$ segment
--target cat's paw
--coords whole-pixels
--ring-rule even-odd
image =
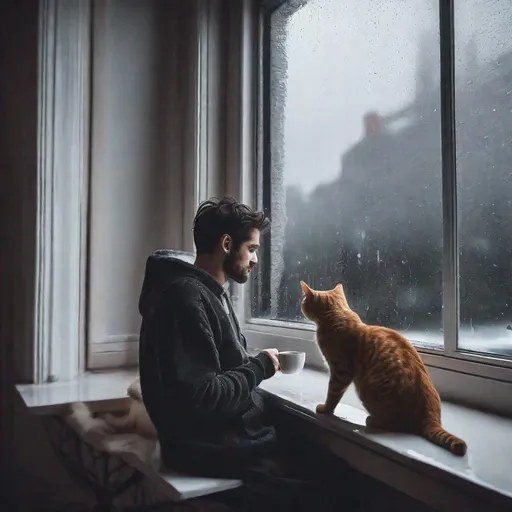
[[[316,413],[321,414],[332,414],[332,411],[330,411],[327,409],[325,404],[318,404],[316,407]]]

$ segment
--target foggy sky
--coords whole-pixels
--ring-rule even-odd
[[[407,104],[414,98],[416,86],[416,69],[419,40],[428,31],[433,45],[428,49],[436,62],[439,57],[437,0],[312,0],[294,15],[289,22],[286,40],[288,65],[285,135],[285,184],[299,183],[306,193],[320,183],[331,181],[341,170],[341,154],[362,137],[364,113],[373,110],[386,115]],[[464,53],[463,48],[473,36],[477,44],[479,63],[488,63],[512,47],[508,28],[512,20],[511,0],[457,0],[456,5],[456,34],[458,69],[463,70]],[[433,71],[439,73],[437,62]]]

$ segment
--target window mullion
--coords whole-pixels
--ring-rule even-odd
[[[440,67],[442,162],[442,196],[443,218],[443,313],[444,347],[446,355],[452,355],[456,353],[459,327],[459,274],[457,208],[456,140],[455,127],[455,94],[454,65],[455,61],[454,38],[454,0],[440,0],[439,4],[440,20]]]

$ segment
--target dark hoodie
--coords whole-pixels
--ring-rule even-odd
[[[275,371],[270,357],[264,353],[252,358],[247,354],[245,341],[225,289],[211,275],[195,266],[171,257],[168,251],[155,251],[148,259],[139,304],[142,320],[139,357],[141,386],[144,402],[159,435],[164,463],[169,467],[179,470],[213,476],[231,474],[258,457],[268,455],[275,447],[275,430],[266,419],[261,398],[256,389],[261,381],[274,375]]]

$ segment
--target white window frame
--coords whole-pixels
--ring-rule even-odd
[[[457,289],[454,278],[458,273],[457,233],[456,179],[454,140],[454,64],[453,31],[453,0],[440,0],[441,57],[443,160],[443,216],[451,221],[444,223],[443,235],[444,240],[443,272],[448,278],[443,282],[444,306],[443,324],[445,334],[444,353],[439,350],[417,347],[443,399],[451,400],[508,415],[512,414],[512,360],[483,354],[479,355],[457,349],[458,323],[450,320],[458,317],[459,308]],[[244,101],[244,116],[250,117],[255,135],[250,148],[253,165],[242,167],[245,180],[257,184],[252,194],[241,195],[244,200],[261,207],[261,191],[263,180],[262,152],[264,119],[264,75],[265,65],[264,56],[268,25],[271,12],[286,2],[289,8],[300,8],[306,2],[298,1],[267,0],[263,5],[259,14],[258,33],[258,52],[252,66],[251,73],[256,73],[259,79],[253,81],[254,87],[243,92],[251,96],[253,109],[250,100]],[[297,324],[250,317],[252,294],[248,285],[245,295],[243,317],[244,333],[251,347],[261,349],[271,347],[302,350],[306,351],[309,365],[325,369],[325,363],[316,345],[314,327],[307,324]],[[252,147],[258,147],[255,155]],[[242,145],[243,150],[247,150],[247,146]]]
[[[35,263],[36,289],[34,320],[33,371],[32,379],[34,383],[73,379],[83,371],[85,366],[85,292],[89,143],[89,115],[91,20],[91,4],[89,0],[39,0],[38,70],[38,138],[36,259]]]

